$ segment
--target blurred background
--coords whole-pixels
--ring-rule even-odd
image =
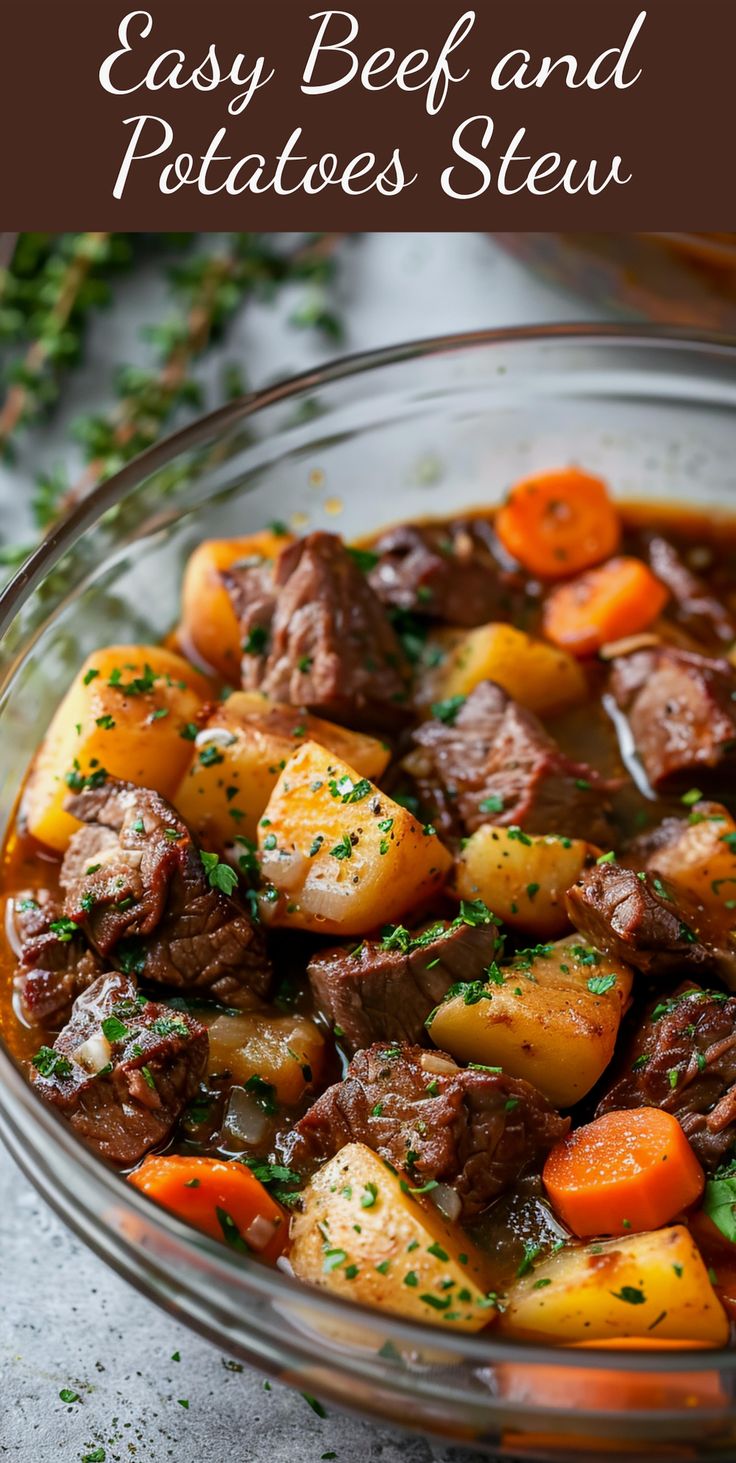
[[[0,233],[0,557],[8,573],[62,510],[145,447],[199,412],[339,354],[427,335],[486,327],[571,320],[645,319],[736,333],[736,235],[436,234],[291,235],[243,234],[16,234]]]

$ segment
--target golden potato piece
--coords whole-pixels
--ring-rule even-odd
[[[468,694],[483,680],[496,681],[516,702],[539,714],[555,712],[584,699],[587,691],[585,677],[578,662],[565,652],[506,623],[491,623],[469,631],[455,643],[441,669],[437,699]]]
[[[199,738],[193,760],[173,798],[176,806],[198,835],[214,843],[225,844],[239,833],[255,840],[258,823],[282,769],[296,747],[308,740],[319,742],[354,767],[360,775],[375,780],[383,774],[391,753],[387,744],[368,735],[349,730],[288,705],[271,701],[259,692],[237,692],[214,707]]]
[[[242,538],[211,540],[201,543],[190,556],[185,571],[182,590],[182,612],[179,639],[184,650],[214,669],[226,680],[238,682],[241,656],[240,636],[238,622],[227,592],[221,581],[220,574],[238,563],[275,559],[284,547],[293,541],[292,535],[267,529]]]
[[[506,1335],[530,1341],[562,1344],[575,1342],[632,1338],[679,1340],[725,1345],[729,1334],[728,1318],[712,1287],[705,1264],[687,1228],[676,1226],[585,1246],[570,1246],[535,1266],[531,1272],[514,1283],[508,1295],[500,1327]]]
[[[320,1079],[325,1061],[325,1044],[321,1032],[310,1018],[302,1014],[280,1015],[267,1011],[231,1015],[221,1014],[207,1024],[209,1028],[209,1069],[212,1074],[228,1070],[236,1082],[244,1084],[254,1077],[258,1077],[275,1088],[278,1100],[287,1105],[295,1105]]]
[[[493,972],[481,998],[468,1003],[462,993],[452,996],[438,1007],[429,1026],[433,1042],[461,1062],[498,1066],[512,1076],[529,1081],[557,1107],[571,1107],[591,1089],[612,1058],[621,1017],[628,1003],[633,977],[628,967],[585,946],[576,934],[561,941],[516,957],[515,961]]]
[[[698,801],[691,809],[687,820],[666,822],[662,830],[663,835],[671,825],[672,837],[659,839],[647,860],[649,870],[660,875],[698,900],[726,939],[736,927],[736,822],[725,807],[715,802]]]
[[[457,893],[463,899],[481,898],[505,923],[542,939],[560,935],[570,926],[563,896],[579,877],[584,867],[593,861],[600,850],[584,841],[555,835],[528,835],[515,828],[496,827],[489,823],[482,826],[466,840],[456,862],[454,880]]]
[[[305,743],[286,763],[259,824],[258,839],[263,879],[269,885],[261,901],[263,917],[271,924],[346,935],[367,933],[384,923],[397,920],[442,888],[452,859],[433,831],[424,829],[411,814],[334,754],[313,741]]]
[[[388,1167],[373,1151],[358,1142],[345,1146],[317,1172],[304,1192],[302,1212],[292,1215],[290,1261],[300,1279],[371,1307],[446,1328],[469,1331],[480,1330],[496,1318],[495,1297],[489,1296],[490,1276],[488,1264],[460,1229],[446,1222],[432,1203],[411,1193],[408,1180]]]
[[[103,772],[153,789],[170,799],[192,754],[193,721],[210,692],[208,681],[181,657],[159,646],[121,645],[101,648],[86,660],[56,712],[34,761],[22,798],[21,815],[31,835],[49,847],[62,853],[80,823],[63,810],[66,798],[90,776],[103,780]]]

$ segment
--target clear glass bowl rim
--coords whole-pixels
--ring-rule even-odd
[[[736,370],[736,337],[674,327],[646,325],[559,323],[546,326],[522,326],[427,337],[340,357],[210,412],[146,450],[84,498],[43,539],[0,593],[0,642],[19,610],[63,555],[98,518],[182,452],[192,450],[218,432],[225,432],[263,409],[349,377],[360,376],[413,359],[489,347],[512,349],[516,344],[558,341],[595,347],[668,348],[692,353],[694,367],[699,356],[720,357],[726,370]],[[2,1100],[5,1087],[27,1121],[53,1147],[60,1147],[71,1166],[83,1168],[88,1186],[96,1192],[98,1217],[105,1201],[142,1219],[162,1237],[200,1257],[222,1285],[231,1287],[234,1300],[239,1290],[314,1311],[315,1322],[367,1322],[365,1307],[303,1284],[284,1272],[261,1265],[196,1232],[123,1181],[79,1141],[57,1113],[40,1102],[0,1038],[0,1111],[16,1137],[8,1147],[26,1176],[60,1217],[131,1283],[161,1305],[161,1298],[147,1281],[140,1251],[132,1237],[117,1234],[117,1248],[127,1256],[123,1263],[109,1255],[74,1218],[73,1210],[42,1184],[31,1163],[24,1162],[22,1137]],[[449,1333],[386,1313],[379,1324],[398,1346],[421,1349],[441,1341],[442,1348],[475,1368],[511,1360],[563,1366],[617,1369],[628,1366],[640,1371],[736,1371],[736,1350],[686,1350],[671,1352],[588,1348],[584,1351],[496,1339],[493,1332]],[[0,669],[2,682],[13,672],[13,665]],[[208,1333],[203,1327],[177,1311],[181,1319]],[[180,1295],[186,1296],[186,1279],[181,1276]]]

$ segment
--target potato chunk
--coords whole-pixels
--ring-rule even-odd
[[[456,863],[454,880],[457,893],[465,899],[481,898],[503,921],[541,939],[557,936],[570,927],[564,899],[565,892],[579,877],[584,867],[594,861],[599,850],[585,841],[552,835],[532,836],[513,828],[498,827],[488,824],[482,826],[467,839]]]
[[[218,844],[226,844],[237,832],[255,840],[258,822],[287,759],[306,739],[319,742],[351,765],[362,777],[379,778],[389,761],[390,749],[386,744],[370,736],[341,727],[286,704],[274,702],[258,692],[238,692],[214,708],[199,738],[193,760],[174,797],[174,803],[196,833]]]
[[[462,1062],[498,1066],[512,1076],[528,1080],[557,1107],[571,1107],[591,1089],[611,1060],[621,1017],[627,1006],[633,978],[628,967],[583,945],[579,936],[573,935],[550,946],[517,956],[511,964],[493,972],[494,978],[468,1002],[467,992],[451,996],[438,1008],[431,1021],[430,1034],[435,1044]]]
[[[104,781],[103,772],[153,789],[170,799],[191,756],[191,741],[184,735],[210,693],[208,681],[179,656],[158,646],[106,646],[88,657],[57,710],[35,759],[22,797],[21,815],[33,837],[54,850],[64,852],[73,833],[81,824],[64,810],[65,799],[89,777]]]
[[[566,652],[505,623],[491,623],[472,630],[457,640],[442,667],[439,682],[435,682],[437,699],[468,694],[482,681],[491,680],[501,685],[513,699],[538,714],[552,713],[583,700],[587,694],[585,677],[578,662]]]
[[[238,681],[241,655],[240,633],[237,619],[228,594],[220,579],[221,572],[239,563],[275,559],[283,548],[292,542],[292,536],[265,530],[246,537],[205,541],[198,546],[189,558],[185,571],[182,590],[182,615],[179,637],[182,647],[213,668],[226,680]]]
[[[715,802],[700,801],[692,808],[688,820],[665,820],[656,843],[646,861],[647,867],[698,900],[726,939],[736,926],[736,822],[725,807]]]
[[[256,1012],[234,1015],[219,1015],[209,1026],[209,1073],[229,1071],[236,1082],[245,1085],[252,1077],[259,1077],[275,1089],[278,1101],[288,1105],[299,1103],[306,1090],[319,1083],[324,1065],[325,1047],[324,1039],[314,1022],[304,1015],[277,1015],[270,1012]]]
[[[261,902],[264,919],[273,924],[311,930],[318,933],[364,934],[387,922],[396,921],[437,892],[449,871],[452,857],[432,831],[425,831],[411,814],[325,748],[313,741],[305,743],[286,763],[259,824],[258,839],[263,877],[268,886]]]
[[[408,1181],[388,1167],[373,1151],[358,1142],[345,1146],[315,1174],[303,1195],[303,1211],[292,1215],[290,1261],[300,1279],[372,1307],[446,1328],[473,1331],[486,1327],[497,1315],[493,1297],[488,1295],[491,1280],[487,1263],[459,1228],[446,1222],[431,1202],[412,1195]]]
[[[727,1317],[712,1287],[705,1264],[687,1228],[678,1224],[664,1229],[579,1247],[568,1246],[552,1257],[535,1265],[532,1272],[512,1285],[500,1326],[507,1335],[530,1341],[563,1343],[643,1337],[660,1340],[681,1340],[725,1345],[730,1330]]]

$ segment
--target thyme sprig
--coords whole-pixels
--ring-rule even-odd
[[[315,328],[335,339],[341,329],[326,300],[334,266],[332,257],[339,235],[314,236],[287,255],[262,234],[228,234],[214,253],[193,255],[172,269],[170,276],[174,293],[184,310],[159,324],[145,328],[145,337],[154,344],[157,358],[151,368],[125,366],[117,373],[117,400],[108,412],[83,418],[75,424],[75,435],[84,448],[87,463],[76,481],[70,483],[60,470],[39,479],[33,508],[40,526],[44,527],[160,437],[173,416],[181,409],[194,409],[201,407],[201,388],[191,368],[248,299],[271,298],[282,285],[300,283],[306,286],[309,300],[293,323]]]
[[[100,232],[59,235],[19,235],[7,266],[0,268],[0,342],[22,350],[3,371],[7,391],[0,405],[0,452],[7,456],[14,436],[57,400],[63,373],[80,359],[84,327],[89,312],[110,302],[110,288],[106,273],[129,262],[133,252],[126,236]]]

